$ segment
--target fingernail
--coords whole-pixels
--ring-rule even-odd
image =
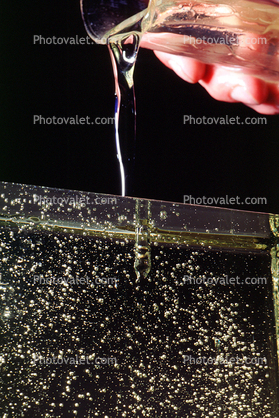
[[[259,101],[249,93],[245,87],[241,86],[236,86],[231,93],[231,98],[234,100],[247,104],[254,105],[259,104]]]
[[[193,83],[194,83],[194,81],[184,70],[175,60],[171,59],[169,62],[169,64],[173,70],[174,71],[175,71],[177,75],[178,75],[183,79],[188,82]]]

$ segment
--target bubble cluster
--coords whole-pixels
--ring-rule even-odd
[[[246,253],[187,248],[177,245],[151,245],[151,272],[139,281],[134,269],[134,243],[125,238],[109,239],[56,232],[17,228],[12,225],[0,229],[1,248],[0,253],[1,280],[0,291],[1,334],[0,363],[0,413],[6,417],[89,417],[112,418],[116,417],[219,418],[248,417],[274,418],[277,412],[276,371],[276,342],[269,254],[262,252]],[[211,284],[196,285],[183,282],[184,275],[196,277],[221,277],[228,274],[242,277],[249,275],[268,278],[268,284],[249,286]],[[267,358],[264,364],[189,362],[184,360],[188,358]],[[65,359],[76,358],[89,359],[88,363],[65,364]],[[64,278],[64,281],[35,281],[33,277]],[[42,359],[61,359],[60,364],[45,363]],[[117,360],[97,362],[97,358]]]

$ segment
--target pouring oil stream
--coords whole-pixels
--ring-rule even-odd
[[[117,155],[120,170],[121,182],[121,190],[122,196],[129,195],[134,196],[135,174],[136,129],[136,106],[133,75],[139,48],[140,40],[140,35],[135,32],[132,32],[125,36],[119,35],[111,40],[108,44],[112,62],[115,80],[115,136]],[[150,203],[137,199],[136,204],[136,228],[135,245],[134,250],[135,256],[134,267],[138,282],[142,279],[146,279],[150,271],[151,267],[150,230],[149,224],[151,212],[150,211]]]
[[[140,36],[136,33],[130,33],[125,36],[121,35],[115,36],[109,40],[108,45],[112,62],[115,81],[115,136],[117,156],[119,162],[121,186],[121,196],[134,196],[135,184],[135,164],[136,142],[136,106],[133,75],[140,42]]]

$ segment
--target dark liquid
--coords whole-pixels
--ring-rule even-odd
[[[141,275],[140,280],[134,269],[134,242],[120,236],[108,239],[56,232],[21,230],[12,225],[1,229],[2,282],[10,285],[1,313],[1,340],[0,411],[6,418],[33,417],[106,417],[227,418],[241,417],[278,418],[278,385],[275,326],[269,251],[216,251],[200,247],[159,244],[152,245],[152,267],[149,275]],[[184,279],[189,276],[195,278],[247,277],[266,278],[266,283],[257,285],[188,284]],[[185,358],[237,358],[264,359],[255,364],[190,364]],[[62,362],[76,357],[90,359],[91,364],[46,364],[47,359],[59,358]],[[144,219],[149,209],[141,207],[139,211]],[[70,282],[78,278],[87,278],[85,283]],[[56,279],[56,283],[42,283],[46,279]],[[65,280],[59,284],[59,278]]]

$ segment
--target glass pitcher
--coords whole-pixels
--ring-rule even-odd
[[[150,0],[148,5],[146,0],[137,0],[130,2],[124,0],[95,2],[95,0],[82,0],[81,5],[84,22],[89,35],[96,43],[103,44],[114,42],[125,34],[136,33],[141,37],[141,46],[151,49],[194,58],[209,64],[219,64],[231,67],[270,81],[277,81],[279,77],[278,43],[279,35],[279,6],[271,2],[264,1],[258,2],[247,0],[224,0],[221,4],[218,0],[192,1],[183,2],[179,0]]]

